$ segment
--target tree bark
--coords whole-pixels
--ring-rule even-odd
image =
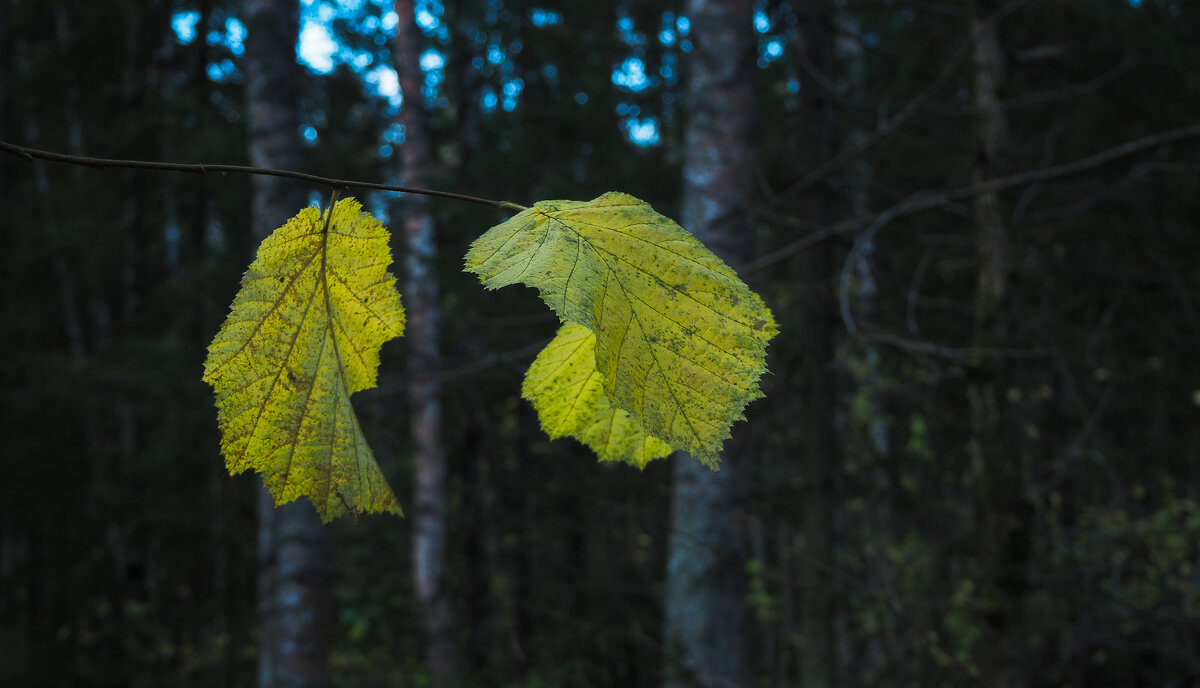
[[[796,390],[798,467],[804,488],[802,509],[804,546],[796,564],[800,606],[800,684],[806,688],[827,688],[833,685],[836,665],[833,591],[834,549],[833,527],[836,505],[835,488],[838,447],[834,413],[837,403],[834,382],[833,324],[836,320],[834,291],[826,286],[834,283],[833,243],[820,241],[802,253],[795,262],[794,280],[809,287],[798,297],[793,321],[804,325],[795,335],[798,350]],[[800,139],[805,142],[801,163],[814,168],[835,156],[832,96],[822,87],[807,90],[802,102]],[[834,29],[828,3],[808,0],[801,4],[800,37],[806,61],[822,74],[833,73]],[[797,201],[796,214],[818,227],[831,224],[832,195],[813,191]]]
[[[275,508],[264,487],[259,497],[259,591],[260,649],[257,680],[260,688],[315,688],[330,685],[328,664],[333,622],[331,587],[331,549],[328,537],[311,503],[305,500]],[[294,55],[298,32],[298,5],[288,0],[245,0],[244,13],[247,35],[245,43],[245,75],[249,157],[253,166],[298,169],[301,162],[298,109],[301,72]],[[252,179],[252,232],[260,240],[305,206],[304,192],[294,181],[256,175]]]
[[[726,442],[721,472],[712,472],[689,455],[675,454],[668,559],[665,634],[667,648],[666,685],[670,688],[689,686],[724,687],[749,685],[752,672],[747,595],[744,469],[750,447],[737,439]],[[688,72],[689,111],[684,133],[682,224],[735,268],[746,261],[753,248],[747,210],[752,178],[752,130],[754,113],[754,44],[751,32],[752,3],[747,0],[689,0],[686,14],[691,20],[694,45]]]
[[[860,531],[844,536],[849,540],[889,537],[895,517],[889,486],[888,466],[891,443],[884,394],[880,346],[865,337],[847,337],[836,358],[841,362],[838,406],[843,416],[839,425],[842,435],[837,441],[841,465],[857,464],[860,487],[871,498],[864,500]],[[864,88],[867,63],[862,25],[849,0],[835,0],[833,10],[833,56],[838,92],[854,106]],[[861,249],[853,259],[849,280],[840,286],[848,291],[852,311],[858,323],[873,328],[879,312],[879,287],[875,274],[875,246],[871,237],[861,237]],[[836,634],[844,640],[839,649],[839,673],[846,678],[865,673],[878,675],[886,660],[887,631],[867,637],[857,644],[851,640],[860,636],[847,622],[847,613],[834,615],[839,622]],[[872,167],[861,154],[846,164],[845,194],[849,217],[865,217],[870,211],[869,184],[873,175]],[[890,562],[884,556],[873,556],[866,570],[866,585],[871,589],[883,589],[891,576]],[[860,126],[851,124],[840,142],[843,152],[864,151],[869,134]],[[847,467],[841,481],[842,495],[853,489]]]
[[[436,266],[437,253],[435,227],[428,197],[408,194],[403,201],[403,228],[405,247],[409,397],[410,426],[413,443],[414,484],[413,545],[413,573],[425,643],[425,657],[433,688],[450,686],[456,675],[455,637],[445,575],[447,516],[447,462],[441,438],[441,407],[438,288]],[[428,112],[422,92],[424,73],[420,65],[422,37],[415,18],[415,8],[413,0],[399,0],[394,4],[400,20],[392,48],[403,99],[399,118],[404,130],[404,142],[400,149],[404,184],[415,187],[428,187],[433,159]]]
[[[0,0],[0,49],[0,140],[9,140],[10,81],[12,72],[15,68],[15,62],[12,57],[12,40],[10,36],[10,8],[8,0]],[[11,163],[7,160],[0,160],[0,195],[7,193],[7,170]],[[8,228],[0,228],[0,248],[7,248],[6,235]]]
[[[1006,387],[1012,383],[1013,366],[1004,359],[980,357],[973,361],[968,392],[971,434],[968,449],[977,483],[982,537],[980,603],[983,614],[980,670],[986,685],[1007,688],[1024,686],[1020,629],[1030,547],[1031,507],[1025,496],[1026,475],[1012,406],[1006,398]],[[972,209],[976,235],[977,273],[974,346],[981,349],[1011,347],[1014,316],[1010,297],[1013,240],[1004,218],[999,191],[985,191],[973,196]],[[973,183],[979,185],[1002,175],[1007,141],[1007,120],[1000,100],[1006,70],[998,21],[988,19],[999,8],[996,0],[977,0],[971,4],[972,57],[975,121]]]

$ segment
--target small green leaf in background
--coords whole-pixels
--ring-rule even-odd
[[[402,334],[405,319],[394,277],[386,271],[391,262],[387,230],[351,197],[337,203],[330,214],[309,206],[265,239],[244,276],[230,313],[209,348],[204,377],[216,393],[222,452],[231,475],[250,469],[259,472],[277,505],[308,496],[325,522],[348,513],[401,511],[365,439],[349,399],[352,393],[375,386],[381,345]]]
[[[683,228],[632,196],[612,191],[592,201],[543,201],[494,227],[473,243],[466,257],[466,270],[477,274],[489,290],[520,282],[535,288],[563,322],[583,325],[596,336],[594,355],[602,389],[612,405],[628,413],[643,435],[658,438],[676,449],[686,450],[715,470],[721,445],[749,402],[762,395],[757,382],[765,369],[765,346],[778,330],[769,310],[723,261]],[[538,408],[547,427],[565,427],[553,419],[546,424],[547,402]]]

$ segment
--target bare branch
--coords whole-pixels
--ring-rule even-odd
[[[520,211],[527,208],[510,202],[498,201],[443,191],[338,179],[287,170],[236,165],[214,164],[189,164],[152,161],[110,159],[72,155],[29,148],[0,140],[0,151],[28,161],[40,160],[93,168],[116,168],[203,174],[209,173],[272,176],[298,180],[335,188],[355,188],[406,193],[458,200],[509,210]]]
[[[973,197],[978,194],[995,191],[1071,176],[1095,169],[1112,162],[1159,146],[1200,137],[1200,125],[1192,125],[1138,138],[1078,160],[989,180],[981,184],[940,191],[924,190],[909,195],[906,199],[879,213],[847,219],[806,236],[747,263],[744,269],[749,272],[760,270],[785,259],[824,239],[851,233],[878,225],[871,230],[871,239],[885,225],[896,218],[921,212]]]
[[[861,231],[843,265],[840,276],[839,308],[844,325],[850,335],[893,346],[909,351],[956,359],[967,359],[973,356],[1010,357],[1039,357],[1052,353],[1050,349],[1011,349],[985,350],[974,348],[951,348],[924,341],[908,339],[884,333],[860,330],[854,318],[849,300],[852,267],[860,259],[864,249],[888,223],[899,217],[931,209],[981,194],[1074,175],[1095,169],[1113,161],[1165,144],[1200,137],[1200,125],[1193,125],[1139,138],[1075,161],[989,180],[980,184],[943,191],[919,191],[882,212],[869,216],[852,218],[806,236],[748,263],[744,269],[749,272],[757,271],[797,253],[826,238]]]
[[[968,53],[967,48],[972,44],[972,37],[958,46],[955,51],[945,62],[942,69],[933,80],[895,115],[883,122],[874,130],[840,153],[770,199],[772,206],[776,207],[792,199],[860,155],[900,127],[946,86]],[[1032,0],[1013,0],[982,22],[984,26],[999,21],[1006,16],[1015,12]]]
[[[979,357],[1024,359],[1049,357],[1055,353],[1056,349],[1052,347],[1010,348],[984,347],[948,347],[929,341],[902,337],[883,332],[859,330],[855,335],[867,341],[888,345],[907,352],[960,361],[970,361]]]

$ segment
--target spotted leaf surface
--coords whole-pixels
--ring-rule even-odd
[[[478,274],[486,287],[493,289],[521,282],[534,288],[563,321],[583,325],[595,335],[594,358],[603,391],[613,405],[629,414],[645,436],[659,438],[674,448],[685,450],[716,469],[721,446],[748,403],[761,395],[758,381],[765,368],[765,345],[778,332],[770,311],[736,273],[692,235],[639,199],[620,193],[608,193],[592,201],[543,201],[494,227],[474,242],[466,258],[466,270]]]
[[[350,401],[350,394],[375,385],[381,344],[402,334],[405,319],[394,277],[386,271],[391,263],[387,230],[353,199],[344,199],[323,213],[314,206],[305,209],[265,239],[245,274],[230,313],[209,348],[203,379],[214,387],[223,454],[231,475],[252,469],[260,473],[277,505],[308,496],[325,522],[348,513],[401,511],[366,441]]]
[[[572,436],[591,448],[602,461],[623,461],[643,468],[651,460],[668,455],[672,450],[670,445],[646,433],[641,424],[629,413],[615,406],[609,399],[603,385],[603,379],[595,364],[596,335],[585,326],[569,322],[561,326],[557,335],[538,356],[528,370],[522,388],[522,395],[533,404],[539,415],[544,430],[552,437]]]

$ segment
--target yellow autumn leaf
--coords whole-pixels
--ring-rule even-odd
[[[204,378],[215,390],[222,450],[231,475],[250,469],[259,472],[277,505],[308,496],[325,522],[347,513],[401,511],[365,439],[349,399],[352,393],[375,386],[381,344],[403,333],[404,314],[393,276],[386,271],[391,262],[387,230],[351,197],[336,203],[331,214],[309,206],[265,239],[244,276],[230,313],[208,350]]]
[[[623,193],[607,193],[592,201],[545,201],[525,210],[476,239],[466,257],[466,271],[477,273],[486,287],[493,289],[520,282],[538,289],[542,298],[564,321],[581,324],[596,334],[595,359],[605,393],[614,405],[630,414],[646,435],[657,437],[717,468],[719,449],[748,402],[761,396],[757,380],[765,370],[765,345],[777,332],[773,318],[759,296],[749,289],[732,269],[675,222],[657,213],[646,203]]]
[[[528,370],[522,388],[522,395],[532,403],[538,412],[544,430],[553,438],[573,436],[595,451],[601,461],[623,461],[643,468],[651,460],[668,455],[673,450],[667,443],[646,433],[639,422],[627,412],[613,405],[604,391],[601,373],[596,370],[595,359],[596,336],[587,327],[569,322],[561,326],[557,335],[540,353]]]

